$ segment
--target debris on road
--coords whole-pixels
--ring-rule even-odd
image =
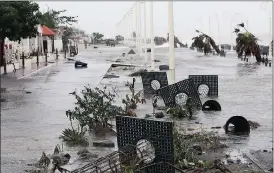
[[[75,68],[80,67],[87,67],[87,63],[85,63],[80,61],[76,61],[75,64]]]

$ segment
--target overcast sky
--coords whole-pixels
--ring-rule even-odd
[[[245,23],[249,31],[253,33],[262,40],[263,43],[267,43],[270,39],[270,17],[272,13],[271,3],[259,1],[255,2],[250,1],[248,2],[224,1],[216,2],[212,1],[208,2],[194,2],[174,1],[174,32],[177,37],[184,42],[190,42],[192,37],[196,36],[195,30],[198,29],[212,36],[217,42],[226,43],[231,43],[231,38],[235,38],[234,34],[231,34],[235,25],[241,22]],[[48,7],[57,10],[67,9],[66,15],[77,16],[79,20],[77,24],[74,25],[84,30],[88,33],[97,32],[103,33],[106,37],[114,37],[121,30],[117,29],[116,25],[134,4],[133,0],[128,2],[124,1],[96,1],[58,1],[44,1],[42,2],[38,2],[42,11],[46,11]],[[168,32],[168,2],[154,2],[154,35],[165,37]],[[150,32],[149,26],[150,24],[149,18],[150,10],[150,2],[146,2],[147,16],[147,35],[149,38]],[[123,28],[128,27],[129,26],[125,24]],[[131,17],[135,20],[135,16]]]

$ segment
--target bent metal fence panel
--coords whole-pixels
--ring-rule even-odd
[[[159,89],[168,85],[168,81],[166,72],[144,72],[141,74],[143,86],[144,92],[144,94],[156,94],[158,89]]]
[[[167,107],[176,107],[174,106],[178,105],[177,100],[177,96],[181,95],[179,94],[185,95],[185,98],[192,98],[191,101],[195,108],[197,109],[201,109],[202,105],[200,98],[195,88],[195,86],[193,80],[193,79],[189,78],[191,79],[186,79],[182,81],[169,85],[158,90],[158,95],[159,95],[163,98],[164,102]]]
[[[218,96],[218,75],[189,75],[189,78],[193,79],[194,84],[197,92],[198,92],[200,86],[203,85],[207,85],[209,89],[208,93],[207,95],[211,97],[212,96]]]
[[[131,153],[135,156],[139,157],[137,149],[142,150],[138,147],[140,141],[147,141],[151,144],[153,149],[149,151],[152,153],[141,156],[144,158],[150,155],[150,162],[151,166],[147,167],[145,170],[151,173],[174,173],[176,169],[167,164],[153,165],[153,163],[160,163],[158,162],[168,163],[172,165],[174,164],[173,143],[173,122],[157,121],[130,117],[120,116],[116,116],[117,137],[117,141],[119,150],[126,154]],[[134,147],[124,149],[124,147],[130,145]],[[126,161],[125,164],[129,164]]]

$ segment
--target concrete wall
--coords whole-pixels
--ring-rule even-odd
[[[47,49],[49,53],[53,53],[52,50],[52,41],[49,37],[45,36],[43,36],[43,40],[47,40]],[[61,39],[58,39],[54,40],[54,48],[55,49],[56,49],[57,47],[58,51],[62,50],[63,46],[62,44],[62,40]],[[55,50],[54,50],[54,54],[55,52]]]

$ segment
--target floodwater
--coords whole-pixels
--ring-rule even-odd
[[[69,93],[75,90],[79,91],[83,86],[88,84],[94,87],[98,85],[109,68],[111,63],[110,60],[114,60],[118,58],[122,59],[121,54],[129,51],[129,49],[116,47],[117,48],[108,48],[106,47],[97,49],[90,48],[86,50],[79,50],[79,55],[75,58],[88,63],[88,68],[84,69],[74,69],[74,63],[67,62],[54,65],[31,76],[18,80],[11,76],[1,77],[1,88],[7,88],[7,93],[0,94],[8,101],[1,104],[1,172],[14,173],[23,172],[28,169],[27,164],[37,161],[41,156],[43,150],[48,154],[52,154],[56,144],[62,145],[58,138],[63,130],[69,127],[69,122],[65,114],[65,111],[73,108],[74,99]],[[232,54],[224,58],[223,57],[211,56],[207,57],[188,49],[182,49],[180,48],[175,50],[176,66],[176,82],[185,79],[191,74],[206,74],[219,75],[219,96],[217,99],[222,107],[222,111],[217,113],[201,113],[197,115],[197,121],[209,126],[223,126],[228,119],[232,116],[238,115],[243,116],[249,120],[258,122],[262,126],[257,129],[252,131],[249,137],[230,141],[238,147],[245,149],[272,149],[272,68],[256,64],[255,60],[251,60],[247,63],[239,60]],[[156,48],[156,56],[161,62],[155,63],[157,67],[162,64],[168,64],[168,48]],[[90,147],[92,151],[102,156],[114,150],[112,149],[104,149],[96,150],[96,148]],[[64,150],[70,152],[73,159],[76,154],[78,148],[72,148],[64,146]],[[143,60],[138,59],[124,62],[141,65]],[[125,82],[126,78],[117,78],[117,85]],[[102,83],[110,81],[115,85],[115,79],[108,80],[104,79]],[[222,136],[224,130],[220,130]],[[32,92],[28,95],[26,91]]]

